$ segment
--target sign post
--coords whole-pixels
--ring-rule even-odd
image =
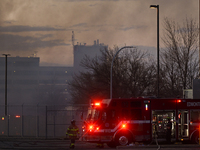
[[[198,137],[199,141],[199,146],[200,144],[200,124],[199,127],[199,139]]]

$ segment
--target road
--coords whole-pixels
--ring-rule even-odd
[[[54,150],[68,150],[69,148],[70,141],[68,140],[50,140],[28,139],[7,139],[3,138],[5,139],[0,139],[0,150],[2,149],[11,150]],[[112,148],[110,148],[105,144],[103,149],[106,150],[115,150],[117,149],[128,150],[132,149],[137,150],[148,150],[146,149],[155,150],[195,150],[200,149],[200,147],[199,145],[187,144],[181,144],[161,145],[142,145],[124,146],[120,146],[114,149]],[[93,150],[99,149],[101,148],[96,148],[96,144],[92,143],[87,143],[80,141],[76,141],[76,145],[75,149],[78,150],[88,150],[86,149]]]

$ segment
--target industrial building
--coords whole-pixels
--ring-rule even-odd
[[[67,80],[72,79],[73,67],[43,67],[39,66],[39,57],[7,57],[7,94],[8,104],[43,104],[50,103],[54,104],[53,100],[51,101],[45,100],[53,97],[52,94],[57,95],[65,95],[60,102],[67,99],[66,91],[67,87]],[[6,66],[4,57],[0,57],[0,100],[1,98],[0,104],[4,104],[5,84],[5,70]],[[59,102],[59,100],[57,96],[57,105]]]
[[[6,64],[5,57],[0,57],[0,105],[5,105],[5,71],[7,66],[7,105],[13,105],[20,104],[18,105],[27,104],[46,104],[50,105],[69,104],[70,100],[70,95],[68,91],[68,83],[72,78],[73,74],[85,70],[80,65],[81,60],[87,55],[92,58],[101,54],[100,50],[108,47],[98,41],[94,41],[94,45],[87,46],[86,44],[82,45],[81,44],[73,45],[74,51],[74,67],[65,67],[53,66],[55,67],[47,66],[49,67],[40,66],[40,57],[17,57],[7,56],[7,65]]]
[[[77,43],[77,45],[74,45],[74,72],[76,73],[80,71],[84,71],[85,70],[80,64],[82,60],[86,55],[90,58],[94,58],[96,56],[100,56],[101,54],[101,50],[107,49],[108,47],[109,46],[102,44],[104,43],[100,43],[98,39],[96,40],[95,40],[93,45],[87,45],[86,43],[82,44]]]

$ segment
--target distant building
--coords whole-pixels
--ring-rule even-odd
[[[73,71],[73,67],[39,67],[39,57],[8,57],[7,62],[7,96],[8,104],[24,104],[22,103],[31,104],[46,104],[48,100],[48,104],[55,104],[54,102],[56,99],[56,104],[59,104],[59,97],[61,102],[66,101],[69,96],[67,89],[67,81],[72,78]],[[5,94],[5,57],[0,57],[0,104],[4,106]],[[60,97],[62,94],[62,98]],[[52,99],[51,101],[48,99]]]
[[[74,72],[76,73],[80,71],[85,71],[85,69],[84,68],[80,66],[80,64],[82,60],[86,55],[91,58],[93,58],[97,56],[100,56],[101,54],[101,52],[99,51],[106,49],[104,48],[108,48],[109,47],[103,44],[104,43],[99,43],[99,40],[95,40],[93,45],[86,45],[86,43],[82,44],[77,43],[77,45],[74,45]]]
[[[200,79],[193,79],[193,90],[192,88],[193,99],[200,99]]]

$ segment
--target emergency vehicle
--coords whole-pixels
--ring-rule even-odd
[[[190,99],[161,99],[139,98],[131,98],[129,99],[111,99],[97,100],[92,102],[88,110],[88,113],[83,126],[83,141],[98,143],[107,143],[107,145],[111,147],[115,147],[119,145],[125,145],[129,144],[133,142],[150,142],[154,139],[165,139],[166,129],[166,125],[169,117],[172,123],[172,128],[171,137],[178,141],[189,140],[199,143],[199,136],[200,116],[200,100]]]

